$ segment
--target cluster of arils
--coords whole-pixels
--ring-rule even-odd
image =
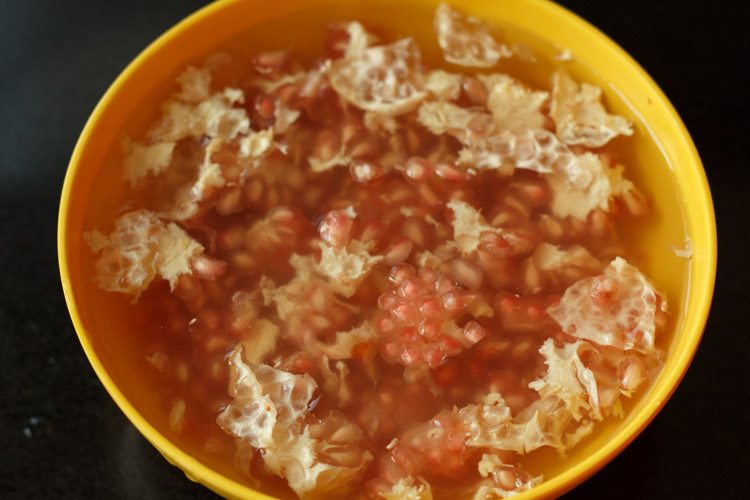
[[[369,483],[368,487],[373,495],[378,496],[389,489],[402,478],[411,478],[424,477],[428,479],[457,479],[464,476],[475,454],[473,449],[466,446],[466,428],[456,412],[448,410],[444,410],[428,421],[411,429],[391,443],[389,451],[381,458],[378,477]]]
[[[392,267],[389,278],[392,284],[389,290],[377,299],[380,311],[375,320],[376,326],[380,333],[380,351],[386,361],[412,367],[426,365],[432,368],[441,365],[448,358],[475,344],[486,335],[486,331],[476,320],[470,320],[460,328],[454,321],[467,315],[470,308],[480,300],[478,295],[460,288],[448,276],[429,268],[422,268],[418,271],[412,266],[405,264]]]

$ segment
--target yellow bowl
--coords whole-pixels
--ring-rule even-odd
[[[132,365],[143,353],[130,343],[123,319],[127,313],[127,301],[99,292],[91,282],[91,257],[82,243],[82,232],[112,220],[120,205],[120,173],[117,167],[119,139],[124,132],[136,136],[156,114],[157,103],[164,97],[177,70],[221,47],[244,51],[278,47],[314,47],[309,38],[327,17],[367,19],[401,33],[415,34],[430,61],[437,51],[429,22],[414,23],[415,15],[428,20],[437,0],[379,0],[352,2],[330,0],[230,1],[211,4],[172,28],[144,51],[120,75],[101,100],[83,130],[71,160],[62,192],[58,230],[59,265],[67,304],[80,341],[98,377],[118,405],[137,428],[169,461],[182,469],[188,477],[227,497],[269,498],[242,483],[237,473],[201,457],[169,429],[168,421],[157,408],[140,371]],[[641,256],[645,269],[670,297],[674,333],[664,338],[660,347],[667,353],[664,368],[646,393],[635,401],[624,420],[605,423],[598,436],[574,450],[569,460],[536,489],[517,498],[558,496],[583,481],[625,448],[662,408],[682,378],[698,346],[710,306],[716,267],[716,233],[710,193],[698,154],[680,118],[654,82],[622,49],[588,23],[553,3],[537,0],[466,0],[459,7],[503,27],[509,39],[528,44],[546,59],[567,48],[575,59],[565,65],[573,75],[601,86],[610,107],[635,122],[636,133],[622,152],[630,176],[652,196],[655,214],[650,223],[635,235],[626,234],[632,251]],[[528,73],[523,76],[542,86],[550,67]],[[693,257],[679,258],[672,250],[685,244],[689,240]]]

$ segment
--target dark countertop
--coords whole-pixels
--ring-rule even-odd
[[[94,375],[78,343],[67,313],[59,283],[55,239],[58,198],[67,162],[86,119],[103,92],[127,63],[154,38],[203,3],[196,0],[152,1],[4,0],[0,8],[0,341],[0,498],[93,497],[120,498],[197,498],[214,496],[164,461],[121,414]],[[701,347],[682,384],[664,409],[632,445],[594,477],[569,494],[567,498],[744,498],[750,492],[747,384],[750,308],[740,302],[747,294],[748,273],[740,254],[747,254],[747,212],[740,206],[748,197],[747,79],[748,65],[747,5],[692,1],[672,2],[593,2],[570,0],[562,2],[610,35],[637,59],[662,87],[684,119],[703,158],[714,197],[719,227],[720,262],[713,308]]]

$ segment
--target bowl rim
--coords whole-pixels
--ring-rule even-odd
[[[703,242],[702,252],[705,263],[700,273],[690,273],[690,289],[700,288],[704,293],[696,309],[689,312],[693,320],[690,329],[683,327],[683,333],[689,341],[683,350],[671,354],[676,360],[672,372],[660,374],[665,379],[659,387],[652,387],[648,404],[604,446],[574,465],[529,491],[516,496],[520,500],[535,497],[559,496],[584,481],[607,464],[634,440],[655,417],[675,391],[685,374],[696,352],[704,331],[711,305],[716,276],[717,256],[716,222],[711,194],[703,165],[690,135],[682,120],[662,90],[641,66],[620,46],[592,24],[568,9],[549,0],[522,0],[573,25],[579,30],[605,44],[621,61],[626,70],[635,74],[654,94],[667,111],[669,118],[677,128],[682,142],[680,149],[685,150],[695,167],[693,187],[701,193],[699,211],[707,238]],[[58,262],[63,291],[70,316],[80,343],[97,376],[118,407],[146,439],[172,464],[180,468],[191,481],[195,481],[224,496],[238,498],[270,499],[274,498],[221,474],[186,452],[151,425],[126,397],[106,371],[94,349],[80,315],[76,298],[73,291],[68,263],[68,223],[71,194],[78,171],[83,168],[81,158],[92,137],[92,131],[108,107],[130,76],[143,62],[159,51],[184,29],[201,22],[227,6],[241,0],[218,0],[192,13],[171,27],[139,53],[116,78],[98,102],[83,128],[69,162],[61,193],[57,234]],[[686,299],[695,292],[690,290]]]

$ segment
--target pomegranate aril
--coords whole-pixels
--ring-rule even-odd
[[[452,291],[450,291],[445,293],[442,297],[442,305],[445,310],[450,313],[456,313],[462,310],[464,306],[463,302],[459,294]]]
[[[546,307],[549,305],[541,300],[543,299],[536,296],[516,296],[505,293],[500,293],[496,299],[496,307],[499,313],[503,327],[507,330],[512,331],[525,332],[523,331],[534,332],[538,331],[543,327],[547,321]]]
[[[265,120],[269,120],[274,117],[275,105],[273,97],[266,95],[258,95],[256,98],[254,107],[256,112],[259,117]]]
[[[442,463],[444,458],[444,452],[438,449],[433,449],[428,452],[426,456],[426,461],[433,466],[437,466]]]
[[[414,267],[410,265],[406,264],[402,264],[397,266],[392,267],[389,274],[389,278],[393,283],[399,284],[406,279],[416,274]]]
[[[611,229],[612,223],[608,214],[601,209],[597,208],[588,215],[587,220],[588,231],[592,236],[601,238],[607,235]]]
[[[463,350],[463,347],[459,341],[451,337],[444,335],[439,339],[439,343],[445,350],[448,355],[455,355],[459,353]]]
[[[450,278],[443,274],[439,274],[433,286],[434,290],[439,294],[443,294],[444,295],[448,293],[457,290],[455,285]]]
[[[414,246],[413,242],[402,236],[384,255],[386,263],[392,265],[398,264],[408,259]]]
[[[403,322],[411,324],[418,320],[419,316],[419,312],[417,308],[413,305],[408,303],[402,303],[393,309],[393,313],[396,318]]]
[[[361,128],[360,124],[351,119],[347,120],[342,125],[340,133],[341,141],[345,144],[349,143],[353,139],[357,136]]]
[[[244,204],[242,198],[242,192],[240,188],[236,186],[223,190],[220,195],[215,206],[215,209],[218,214],[224,216],[240,212],[244,209]]]
[[[622,373],[621,378],[621,385],[625,391],[634,391],[640,386],[644,378],[645,367],[642,361],[636,357],[632,357],[627,363],[625,368]]]
[[[437,271],[428,267],[424,267],[419,270],[419,276],[428,286],[433,284],[437,281],[439,276]]]
[[[272,70],[276,70],[281,68],[287,60],[288,56],[288,52],[283,50],[281,51],[275,51],[263,52],[256,55],[252,60],[253,65],[255,70],[263,74],[267,74]]]
[[[468,100],[470,104],[481,106],[486,106],[488,95],[485,86],[476,78],[472,76],[464,76],[462,79],[462,84],[461,88],[462,92],[462,96]]]
[[[398,298],[394,294],[390,293],[384,293],[379,296],[378,301],[378,307],[384,310],[391,310],[395,308],[398,304]]]
[[[421,350],[418,346],[414,345],[407,345],[402,348],[401,359],[406,366],[411,366],[418,363],[422,361],[422,354]]]
[[[493,360],[501,357],[508,353],[512,345],[510,341],[506,340],[488,340],[475,347],[475,354],[479,359],[488,360]]]
[[[454,164],[445,163],[441,163],[435,166],[435,171],[436,175],[444,179],[452,181],[456,181],[465,180],[467,177],[466,171]]]
[[[278,102],[284,105],[288,105],[293,99],[299,95],[300,90],[300,86],[295,83],[290,83],[280,87],[273,92],[276,97]]]
[[[378,143],[374,140],[363,138],[354,144],[348,147],[348,155],[359,160],[363,158],[373,157],[378,154],[379,148]],[[380,165],[364,161],[359,161],[360,167],[369,167],[368,169],[371,174],[370,180],[380,176],[384,173],[384,168]],[[375,174],[379,171],[380,175]]]
[[[441,345],[437,344],[429,344],[424,347],[423,355],[425,360],[430,367],[437,367],[441,365],[447,358],[447,354],[445,350]]]
[[[642,217],[648,214],[649,208],[646,198],[636,189],[629,189],[623,193],[622,200],[630,214],[637,217]]]
[[[430,341],[435,340],[438,338],[441,332],[441,328],[440,324],[434,321],[424,320],[419,323],[418,330],[421,336]]]
[[[406,327],[401,330],[400,335],[402,341],[409,342],[415,342],[419,341],[419,332],[417,328],[413,327]]]
[[[379,329],[383,332],[390,332],[395,330],[396,326],[394,321],[389,318],[382,318],[378,324]]]
[[[191,302],[199,300],[203,294],[203,290],[200,281],[195,277],[185,274],[183,274],[178,277],[176,286],[173,292],[175,297],[176,297],[183,302]]]
[[[358,239],[364,243],[376,242],[382,238],[386,230],[386,229],[383,223],[379,221],[369,221],[362,231]]]
[[[403,222],[401,229],[401,234],[413,242],[418,247],[423,247],[427,244],[426,237],[426,228],[424,222],[414,217],[410,217]]]
[[[533,347],[531,343],[527,340],[520,343],[516,344],[513,348],[511,352],[511,356],[518,361],[521,361],[525,359],[531,354],[533,353]]]
[[[455,281],[471,289],[477,289],[481,287],[483,279],[483,272],[481,268],[473,262],[462,258],[458,258],[451,261],[451,275]]]
[[[521,274],[523,278],[523,288],[526,293],[534,294],[538,293],[542,290],[543,278],[541,272],[530,257],[523,262],[521,269]]]
[[[516,475],[509,470],[501,470],[493,473],[493,477],[498,484],[503,488],[508,490],[512,490],[516,488]]]
[[[407,278],[400,282],[398,287],[399,293],[402,297],[409,299],[414,299],[418,298],[423,291],[422,285],[415,279]]]
[[[395,342],[389,342],[384,344],[381,348],[386,359],[393,360],[398,357],[400,350],[399,345]]]
[[[226,262],[221,260],[210,257],[206,255],[202,255],[192,259],[192,267],[200,278],[208,280],[215,281],[222,277],[226,271],[228,266]]]
[[[251,208],[259,207],[263,199],[265,188],[263,180],[259,178],[252,178],[246,182],[243,189],[243,193],[246,205]]]
[[[339,210],[332,210],[326,214],[318,229],[320,237],[330,245],[336,247],[344,247],[349,243],[350,235],[354,222],[352,218],[343,211]]]
[[[510,256],[511,252],[511,248],[508,242],[501,236],[493,232],[486,231],[481,233],[479,239],[479,250],[497,258],[504,258]]]
[[[426,183],[421,183],[418,187],[418,192],[421,200],[426,206],[431,207],[437,207],[442,205],[443,201],[439,195]]]
[[[336,132],[330,129],[324,129],[316,137],[311,156],[322,162],[330,161],[339,152],[340,140]]]
[[[426,318],[436,318],[442,316],[443,312],[443,308],[441,304],[435,299],[431,299],[423,302],[420,306],[420,313]]]
[[[536,181],[531,180],[514,183],[513,188],[523,200],[527,204],[532,207],[539,207],[544,205],[550,201],[550,191],[546,184],[542,181]]]
[[[565,233],[563,226],[557,219],[545,214],[540,218],[539,223],[540,228],[545,237],[551,242],[555,242],[561,239]]]
[[[477,321],[471,321],[465,325],[463,329],[463,333],[467,340],[472,344],[476,343],[486,336],[487,332]]]
[[[414,157],[408,160],[405,166],[405,175],[410,179],[419,181],[427,179],[430,176],[433,169],[432,165],[426,160],[422,158]]]
[[[367,161],[355,161],[350,164],[350,174],[355,181],[362,183],[366,183],[382,177],[385,173],[385,169],[380,165],[376,163]],[[356,147],[352,153],[352,154],[356,154]]]

